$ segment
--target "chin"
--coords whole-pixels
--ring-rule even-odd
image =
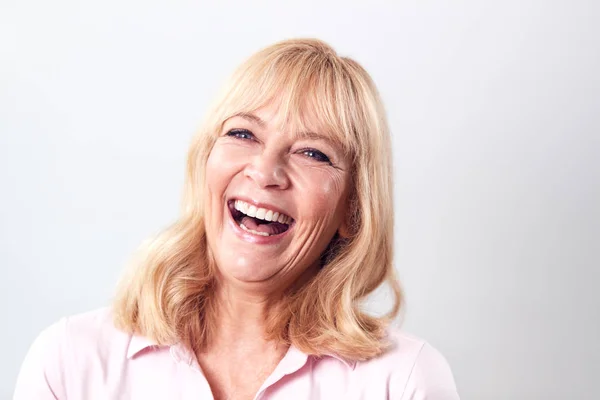
[[[271,265],[265,265],[265,261],[255,260],[250,260],[245,257],[234,260],[229,260],[225,263],[219,263],[219,265],[230,265],[226,268],[220,267],[221,273],[238,281],[245,282],[260,282],[267,281],[279,272],[281,268],[277,268]]]

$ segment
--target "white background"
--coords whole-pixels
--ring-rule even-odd
[[[600,399],[600,302],[598,293],[600,246],[600,10],[598,1],[365,1],[355,5],[348,1],[225,2],[85,1],[1,1],[0,6],[0,296],[1,316],[0,399],[10,399],[19,365],[38,331],[63,316],[107,305],[123,264],[141,241],[177,217],[187,145],[215,92],[231,70],[252,52],[281,39],[300,36],[320,37],[344,54],[355,58],[369,70],[382,92],[392,128],[396,176],[396,264],[408,296],[404,328],[432,342],[450,361],[462,399]],[[371,305],[383,310],[385,297],[378,296]]]

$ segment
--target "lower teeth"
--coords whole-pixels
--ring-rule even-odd
[[[251,233],[262,236],[270,236],[270,234],[269,233],[256,231],[248,228],[242,223],[239,223],[240,227],[244,230]]]

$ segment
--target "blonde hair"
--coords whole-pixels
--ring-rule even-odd
[[[115,323],[121,329],[150,338],[161,344],[184,343],[196,352],[205,347],[214,333],[217,316],[213,295],[216,282],[215,266],[209,254],[204,223],[203,189],[206,160],[225,120],[239,112],[252,112],[274,100],[278,101],[283,123],[299,127],[316,118],[327,133],[342,146],[352,164],[352,192],[347,215],[348,231],[334,237],[321,259],[323,266],[313,278],[301,287],[289,292],[287,302],[270,321],[266,334],[268,338],[293,345],[306,353],[315,355],[334,354],[349,360],[365,360],[381,354],[386,348],[386,327],[400,309],[402,296],[392,263],[393,241],[393,202],[391,142],[383,106],[376,88],[368,73],[355,61],[340,56],[324,42],[312,39],[282,41],[255,53],[234,72],[191,144],[189,151],[181,217],[172,225],[143,247],[119,285],[114,305]],[[373,316],[361,309],[362,301],[386,280],[394,297],[391,311],[385,316]]]

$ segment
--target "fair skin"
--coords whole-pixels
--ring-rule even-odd
[[[276,106],[269,105],[253,112],[235,116],[226,120],[207,162],[207,236],[209,248],[219,270],[218,309],[220,318],[218,330],[209,347],[198,355],[198,360],[211,386],[215,399],[252,399],[287,351],[287,347],[264,339],[265,321],[280,304],[287,289],[313,277],[319,269],[319,258],[337,231],[344,227],[350,179],[349,163],[340,148],[319,133],[323,128],[315,121],[309,125],[310,133],[291,128],[279,129],[280,116]],[[285,216],[276,223],[267,221],[276,212]]]

